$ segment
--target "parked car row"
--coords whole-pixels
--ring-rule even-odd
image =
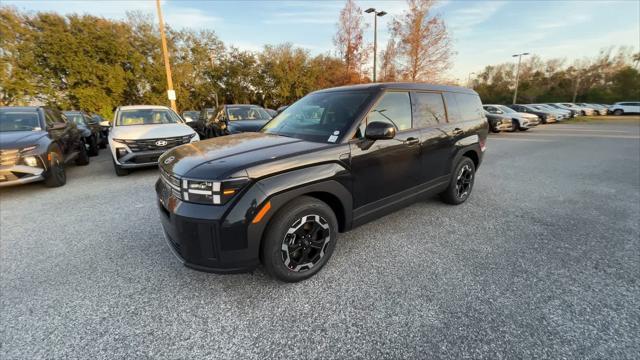
[[[496,104],[487,104],[483,105],[484,110],[490,125],[490,130],[495,133],[503,131],[525,131],[540,124],[548,124],[566,120],[578,116],[587,116],[612,114],[619,115],[633,113],[640,113],[640,103],[626,102],[623,102],[612,105],[608,105],[581,103],[543,103],[502,105]]]

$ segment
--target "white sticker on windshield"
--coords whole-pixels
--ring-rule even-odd
[[[333,133],[333,135],[337,135],[336,136],[340,134],[340,131],[339,130],[335,130]]]
[[[335,135],[331,135],[328,139],[328,141],[333,143],[334,142],[337,140],[337,136]]]

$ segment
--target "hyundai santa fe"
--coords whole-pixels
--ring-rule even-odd
[[[159,158],[160,176],[156,184],[159,212],[167,243],[177,257],[187,266],[204,271],[219,272],[235,272],[251,270],[261,263],[266,271],[277,279],[287,282],[303,280],[315,274],[327,263],[336,245],[337,235],[427,196],[437,194],[448,204],[461,204],[468,199],[472,191],[476,172],[482,160],[489,126],[478,93],[466,88],[406,83],[385,83],[360,85],[327,89],[311,93],[294,103],[264,126],[259,132],[235,134],[180,146],[166,152]]]

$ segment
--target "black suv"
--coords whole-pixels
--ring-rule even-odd
[[[243,104],[236,104],[234,105],[222,105],[217,108],[205,108],[200,112],[200,116],[197,121],[187,122],[199,135],[203,139],[244,132],[255,132],[260,130],[273,117],[265,109],[257,105]]]
[[[482,160],[488,129],[488,123],[478,94],[466,88],[405,83],[384,83],[333,88],[311,93],[290,106],[256,133],[245,133],[217,138],[168,150],[159,160],[160,176],[156,184],[161,221],[170,247],[185,265],[196,269],[215,272],[234,272],[254,269],[261,261],[268,273],[283,281],[294,282],[310,277],[323,267],[334,250],[338,234],[400,208],[419,198],[439,193],[446,203],[460,204],[468,198],[473,188],[475,172]]]
[[[105,148],[108,143],[108,135],[105,137],[98,120],[81,111],[64,111],[63,113],[71,122],[75,123],[81,132],[88,150],[90,156],[95,156],[99,155],[99,148]]]
[[[79,165],[89,165],[89,156],[80,131],[73,122],[69,122],[63,114],[57,110],[44,107],[0,107],[0,186],[20,184],[43,180],[47,186],[52,187],[62,186],[66,183],[65,164],[73,160]]]

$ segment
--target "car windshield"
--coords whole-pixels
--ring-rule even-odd
[[[86,123],[82,114],[76,113],[70,113],[66,112],[64,113],[68,119],[78,125],[86,125]]]
[[[516,113],[516,111],[506,106],[505,106],[499,105],[501,106],[496,106],[505,113]]]
[[[118,111],[118,117],[115,124],[119,126],[140,125],[146,125],[169,124],[177,123],[181,122],[178,116],[169,110],[165,109],[128,109]]]
[[[372,96],[371,92],[350,92],[339,91],[335,92],[316,93],[308,95],[287,108],[266,125],[261,131],[267,133],[293,137],[315,142],[326,142],[335,143],[348,131],[355,121],[357,116],[369,102]]]
[[[257,107],[239,106],[228,106],[227,111],[228,117],[230,121],[249,120],[268,120],[272,117],[263,109]]]
[[[19,131],[37,131],[41,130],[38,113],[34,111],[14,110],[0,110],[0,132]]]

